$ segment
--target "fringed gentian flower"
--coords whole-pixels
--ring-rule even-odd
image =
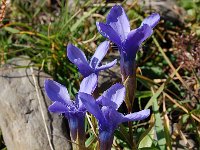
[[[57,113],[63,113],[68,120],[72,139],[74,141],[76,140],[78,135],[78,140],[80,140],[84,139],[84,121],[86,110],[81,101],[80,102],[79,94],[77,94],[75,101],[72,101],[69,94],[67,88],[62,85],[52,80],[48,79],[47,78],[44,85],[45,91],[49,99],[53,101],[53,104],[48,107],[49,111]],[[97,78],[96,74],[92,74],[87,77],[83,79],[80,85],[80,88],[79,92],[90,94],[94,91],[97,85]],[[84,141],[78,141],[79,144],[82,143],[84,144]]]
[[[140,47],[143,41],[147,39],[148,37],[152,35],[153,31],[153,29],[157,24],[158,23],[160,18],[159,14],[155,13],[154,13],[145,19],[143,21],[140,27],[136,29],[132,30],[130,30],[130,26],[129,21],[125,13],[124,9],[120,6],[116,5],[111,10],[107,17],[106,24],[97,22],[97,27],[99,31],[102,35],[110,40],[114,43],[115,43],[119,50],[120,54],[120,65],[122,80],[126,88],[127,95],[125,100],[128,110],[129,114],[132,110],[133,105],[134,101],[136,85],[136,64],[135,60],[136,54]]]
[[[139,48],[143,41],[147,39],[148,37],[152,35],[153,31],[152,29],[156,26],[159,21],[160,17],[159,14],[155,13],[151,14],[150,16],[143,20],[143,21],[140,27],[136,29],[132,30],[130,30],[130,26],[129,21],[122,7],[118,5],[115,5],[111,10],[107,17],[106,24],[98,22],[97,21],[97,26],[98,30],[102,35],[110,40],[117,45],[118,48],[120,52],[120,58],[121,56],[120,62],[120,66],[123,79],[124,81],[128,76],[132,76],[134,74],[135,64],[135,60],[136,54]]]
[[[96,51],[92,57],[90,61],[90,64],[87,60],[85,55],[81,50],[74,46],[75,45],[69,44],[67,47],[67,55],[70,61],[75,64],[78,68],[80,73],[85,77],[91,74],[92,73],[94,73],[98,75],[98,72],[102,70],[105,70],[115,65],[117,61],[118,60],[115,60],[105,65],[99,66],[101,61],[106,54],[109,48],[109,42],[107,41],[105,41],[98,46]]]
[[[90,94],[82,93],[79,94],[81,100],[88,111],[95,116],[98,121],[99,129],[99,130],[100,150],[110,150],[112,146],[114,136],[114,132],[118,125],[124,122],[131,121],[135,121],[142,120],[148,117],[150,113],[150,110],[144,110],[126,115],[125,116],[117,111],[118,107],[119,108],[123,101],[125,96],[125,89],[123,85],[119,84],[115,84],[106,91],[95,101],[95,100]]]

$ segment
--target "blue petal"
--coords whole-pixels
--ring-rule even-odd
[[[115,60],[107,64],[101,66],[96,69],[95,71],[98,72],[102,70],[104,70],[108,69],[112,67],[117,63],[117,59],[115,59]]]
[[[95,69],[96,68],[98,67],[101,61],[106,54],[109,48],[109,42],[107,41],[105,41],[101,43],[97,48],[95,52],[90,61],[90,66]]]
[[[106,122],[103,123],[106,124],[107,122],[107,128],[109,128],[109,129],[114,131],[120,123],[121,123],[124,116],[115,109],[113,107],[103,106],[102,109],[101,109],[104,116],[105,119],[106,117]],[[105,124],[104,127],[106,127]]]
[[[48,109],[50,112],[61,113],[65,113],[69,111],[69,110],[66,106],[59,102],[54,102],[53,104],[48,107]]]
[[[130,60],[128,59],[132,60],[134,59],[139,48],[139,47],[143,41],[147,39],[153,32],[153,31],[149,25],[145,24],[144,25],[135,30],[131,31],[128,35],[127,39],[123,45],[124,50],[124,54],[123,54],[124,59]]]
[[[68,44],[67,49],[67,55],[70,61],[75,64],[78,68],[80,73],[85,77],[92,73],[93,71],[91,67],[90,67],[88,62],[87,61],[85,54],[79,49],[73,45],[72,44]]]
[[[118,109],[124,100],[125,96],[125,88],[122,84],[116,83],[103,93],[102,96],[101,96],[97,99],[98,103],[99,101],[106,101],[103,99],[107,98],[106,99],[110,100],[110,101],[115,103],[115,105],[111,105],[114,109]],[[102,103],[102,105],[107,106],[109,105],[105,105],[105,103],[106,102]]]
[[[76,116],[70,115],[70,118],[69,116],[67,117],[68,119],[69,126],[72,140],[75,141],[77,137],[78,127],[78,118]]]
[[[130,114],[129,114],[123,117],[122,122],[131,121],[137,121],[146,119],[150,114],[150,110],[148,109],[144,110],[134,113]]]
[[[126,58],[128,57],[123,55],[127,55],[123,52],[121,53],[120,66],[121,73],[125,78],[126,80],[126,77],[131,76],[134,74],[135,66],[136,62],[135,61],[135,57],[130,58]]]
[[[93,73],[94,74],[92,74],[87,77],[83,79],[80,85],[80,89],[79,92],[88,93],[86,94],[91,94],[95,89],[97,85],[97,75]],[[82,106],[82,102],[79,97],[79,93],[76,99],[76,103],[79,104],[79,109],[82,109],[83,105]]]
[[[97,103],[103,106],[108,106],[112,107],[116,109],[118,107],[117,104],[106,97],[104,97],[103,95],[99,97],[96,101]]]
[[[78,111],[74,112],[73,112],[66,114],[66,118],[68,119],[70,131],[72,140],[75,141],[77,137],[77,135],[85,136],[84,125],[85,112],[81,112]]]
[[[78,136],[80,137],[84,137],[84,138],[80,139],[81,140],[85,140],[85,120],[85,114],[86,112],[82,113],[78,113],[77,116],[78,114]]]
[[[99,133],[100,145],[100,150],[110,150],[111,149],[114,137],[114,133],[111,131],[103,131]]]
[[[115,93],[112,94],[111,101],[115,102],[117,104],[117,108],[115,109],[118,109],[124,100],[125,96],[125,87],[123,85],[119,84],[116,84],[112,86],[112,90],[115,90]]]
[[[78,68],[80,73],[85,77],[86,77],[91,74],[96,72],[95,71],[95,70],[90,67],[88,63],[84,63],[81,59],[78,59],[74,61],[74,63]]]
[[[105,118],[104,118],[100,108],[98,104],[97,104],[95,100],[91,95],[84,93],[79,92],[79,96],[81,100],[88,112],[89,112],[94,115],[97,120],[99,120],[100,125],[101,124],[105,123]]]
[[[112,41],[113,42],[117,45],[120,46],[121,44],[121,40],[118,34],[110,25],[98,22],[96,23],[98,31],[105,37]]]
[[[81,83],[80,85],[80,89],[79,92],[88,93],[86,94],[91,94],[95,89],[97,85],[97,75],[93,73],[94,74],[89,75],[89,76],[84,78]]]
[[[44,88],[45,90],[47,95],[49,98],[50,99],[53,101],[57,101],[64,104],[64,105],[68,105],[72,106],[72,102],[71,102],[69,94],[67,88],[62,85],[52,80],[48,79],[46,81],[45,79]]]
[[[69,59],[72,63],[75,63],[75,60],[79,59],[84,63],[88,63],[85,55],[80,49],[71,44],[68,44],[67,49],[67,55]]]
[[[110,11],[110,12],[107,17],[107,21],[106,23],[110,25],[117,33],[119,35],[122,42],[126,39],[128,34],[130,31],[130,26],[129,21],[126,14],[125,13],[124,9],[120,6],[119,5],[115,5]]]
[[[154,28],[158,23],[160,19],[160,15],[158,13],[154,13],[152,14],[143,20],[141,26],[145,24],[149,25],[151,28]]]

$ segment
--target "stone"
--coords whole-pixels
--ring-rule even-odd
[[[142,0],[138,1],[139,6],[141,6],[143,11],[150,14],[153,12],[157,12],[161,15],[162,19],[167,20],[165,21],[170,21],[176,24],[183,25],[184,23],[184,19],[186,15],[186,11],[183,8],[179,7],[177,1],[173,0],[148,0],[150,1],[145,0]],[[127,3],[129,3],[133,0],[128,0]]]
[[[67,150],[71,150],[71,145],[69,136],[69,132],[67,122],[63,117],[56,114],[52,114],[48,112],[48,106],[52,103],[45,95],[43,88],[45,78],[50,78],[50,76],[46,74],[35,68],[33,69],[38,87],[39,92],[36,92],[35,85],[30,67],[28,67],[30,64],[29,58],[25,56],[17,58],[11,59],[7,64],[0,68],[0,120],[0,128],[2,132],[5,144],[8,150]],[[41,103],[42,104],[38,103],[40,98]],[[37,93],[40,95],[38,99]],[[49,143],[48,136],[50,140]],[[46,125],[47,131],[45,128]]]
[[[106,70],[99,72],[98,83],[98,92],[101,93],[102,93],[109,88],[114,84],[117,83],[121,83],[121,77],[120,68],[119,64],[117,64],[112,67]],[[102,62],[104,63],[102,64],[106,64],[114,60],[115,59],[120,60],[119,52],[116,50],[112,50],[112,51],[108,53],[108,57],[104,58]]]

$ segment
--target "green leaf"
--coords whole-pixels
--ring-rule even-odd
[[[153,85],[156,85],[153,80],[150,79],[144,76],[137,74],[136,75],[137,81],[138,81],[144,85],[145,87],[149,88]]]
[[[164,125],[164,130],[166,142],[167,149],[172,149],[172,142],[171,135],[169,129],[167,120],[166,119],[168,118],[164,119],[164,123],[163,121]]]
[[[79,19],[77,20],[75,24],[71,27],[71,32],[74,32],[78,27],[79,26],[81,25],[82,21],[83,21],[88,17],[94,12],[97,10],[97,7],[96,7],[92,9],[84,15]]]
[[[195,115],[200,116],[200,109],[195,109],[190,112]]]
[[[5,30],[11,33],[15,34],[20,32],[20,31],[14,28],[8,27],[4,27]]]
[[[162,119],[161,121],[161,116],[159,112],[159,106],[157,102],[157,101],[156,99],[153,103],[153,110],[155,117],[155,124],[156,134],[158,139],[158,143],[160,150],[165,150],[166,148],[166,142],[164,129]]]
[[[156,93],[153,94],[153,95],[145,107],[145,109],[147,109],[152,105],[154,101],[156,101],[158,97],[164,89],[165,85],[164,83],[163,83],[156,92]]]
[[[150,132],[149,130],[148,132],[143,138],[140,142],[138,147],[139,149],[142,148],[151,148],[151,146],[153,142],[153,139],[152,141],[154,134],[154,128],[150,128]]]
[[[188,120],[190,116],[187,114],[185,114],[181,116],[181,123],[183,124],[187,123]]]
[[[128,137],[130,137],[127,129],[121,124],[119,126],[119,138],[120,136],[122,140],[123,138],[123,142],[124,141],[129,145],[127,146],[132,147],[131,144],[130,138]]]
[[[86,140],[85,145],[87,149],[93,142],[96,138],[94,134],[93,134]]]
[[[177,71],[178,71],[180,67],[178,68],[173,72],[171,76],[167,78],[166,82],[161,85],[155,93],[153,93],[153,95],[145,107],[145,109],[149,108],[152,104],[153,113],[154,111],[155,121],[155,125],[156,133],[158,141],[158,145],[160,149],[161,150],[165,150],[166,148],[166,140],[167,140],[165,136],[165,131],[163,125],[162,118],[161,120],[161,115],[159,111],[158,98],[159,96],[163,91],[165,87],[171,80],[174,76]]]
[[[148,147],[150,148],[141,148],[138,150],[160,150],[157,148],[152,148]]]
[[[180,69],[180,65],[172,74],[171,76],[167,78],[166,82],[163,83],[153,95],[145,107],[146,110],[148,108],[155,102],[153,101],[157,101],[158,96],[161,94],[165,87],[171,80],[178,71]]]
[[[144,98],[151,97],[152,96],[152,92],[150,91],[136,91],[136,98]]]

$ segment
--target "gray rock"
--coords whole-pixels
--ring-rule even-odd
[[[34,73],[38,83],[39,95],[41,102],[42,111],[45,119],[43,119],[38,98],[36,93],[35,86],[30,68],[25,67],[31,64],[27,57],[21,58],[15,58],[10,60],[8,64],[0,68],[0,119],[0,127],[2,131],[4,140],[8,150],[51,150],[50,144],[54,150],[67,150],[71,149],[71,145],[68,139],[69,139],[67,125],[67,121],[57,114],[50,114],[46,108],[52,103],[48,98],[46,98],[43,92],[43,88],[44,79],[49,78],[49,76],[35,69],[34,68]],[[45,123],[49,133],[49,138],[51,142],[49,142],[47,136],[47,132],[45,128]]]
[[[183,8],[179,7],[176,0],[141,0],[137,2],[143,8],[141,9],[148,13],[157,12],[159,13],[164,20],[167,20],[180,25],[184,24],[184,20],[186,13],[186,12]],[[129,0],[126,2],[131,4],[131,2],[133,0]]]
[[[113,85],[113,84],[117,83],[121,83],[121,75],[119,63],[117,63],[117,64],[110,68],[106,70],[100,72],[98,78],[98,92],[101,93],[102,93]],[[112,50],[112,51],[108,53],[106,58],[104,58],[102,62],[103,62],[103,65],[108,63],[114,60],[115,59],[120,60],[119,52],[116,50]]]

